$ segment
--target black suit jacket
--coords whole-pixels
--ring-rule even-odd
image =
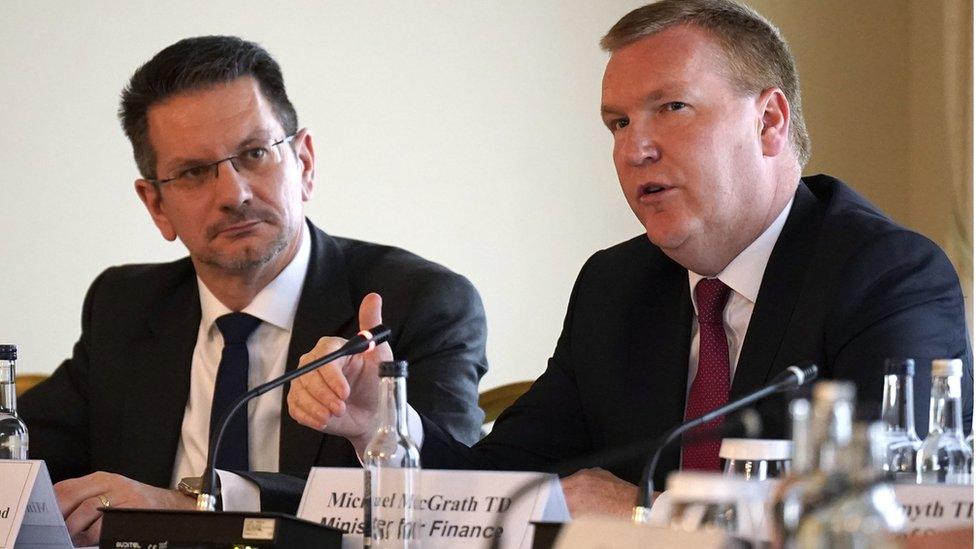
[[[885,357],[914,357],[917,361],[915,392],[916,424],[921,436],[926,434],[931,358],[958,357],[964,358],[964,408],[968,419],[972,409],[972,357],[967,334],[963,302],[956,273],[939,248],[924,237],[900,227],[842,183],[827,176],[804,178],[796,193],[793,207],[770,256],[734,375],[731,400],[761,387],[787,367],[805,359],[820,364],[822,377],[854,380],[865,409],[879,413]],[[500,417],[490,435],[470,450],[449,439],[432,418],[426,418],[422,461],[428,467],[547,470],[560,461],[642,440],[652,441],[683,420],[693,313],[687,270],[668,258],[643,235],[593,255],[582,268],[571,296],[563,330],[547,369],[528,392]],[[772,397],[759,405],[767,436],[782,437],[785,432],[785,402]],[[609,468],[618,476],[635,484],[640,478],[643,458]],[[666,473],[678,467],[678,448],[673,448],[662,456],[654,483],[662,487]]]
[[[103,272],[92,285],[85,300],[81,336],[70,359],[61,364],[50,378],[22,396],[18,407],[30,430],[30,457],[46,461],[54,481],[100,471],[114,472],[161,488],[170,484],[190,383],[190,367],[201,315],[195,272],[188,257],[172,263],[115,267]],[[416,410],[440,423],[454,436],[471,444],[478,438],[483,415],[477,404],[477,384],[486,370],[484,310],[475,288],[463,277],[401,249],[330,236],[311,225],[311,256],[289,344],[286,369],[296,369],[300,355],[311,349],[322,335],[350,337],[358,331],[358,306],[368,292],[379,292],[384,300],[384,323],[392,329],[390,342],[396,358],[409,361],[408,398]],[[289,415],[282,398],[279,470],[303,475],[312,466],[360,466],[349,442],[299,425]]]

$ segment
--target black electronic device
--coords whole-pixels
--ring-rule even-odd
[[[218,512],[105,508],[99,545],[101,549],[137,548],[148,549],[341,549],[344,531],[279,513]]]

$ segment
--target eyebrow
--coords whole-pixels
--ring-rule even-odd
[[[658,101],[670,93],[672,93],[674,86],[670,86],[665,88],[659,88],[649,93],[640,100],[642,104],[652,103],[653,102]],[[623,115],[622,110],[611,105],[601,104],[601,117],[604,117],[608,115]]]
[[[257,142],[272,142],[277,140],[270,135],[273,133],[262,129],[255,132],[240,142],[234,150],[240,151],[241,149]]]
[[[602,118],[604,118],[608,115],[618,115],[623,114],[615,109],[606,105],[601,105],[600,113]]]
[[[232,155],[237,154],[243,149],[258,142],[272,141],[272,131],[262,128],[253,132],[242,140],[234,147]],[[219,160],[215,158],[206,159],[189,157],[191,158],[177,158],[173,160],[173,167],[165,171],[168,172],[179,171],[190,167],[207,164]]]

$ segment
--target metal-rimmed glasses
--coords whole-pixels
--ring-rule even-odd
[[[213,179],[218,177],[219,165],[225,162],[229,162],[237,172],[246,177],[251,176],[258,177],[266,175],[281,162],[282,156],[279,146],[286,143],[290,143],[300,132],[296,132],[277,141],[269,140],[264,144],[253,146],[247,146],[233,155],[210,163],[185,167],[170,173],[164,179],[153,179],[147,180],[158,187],[164,185],[190,190],[201,188]]]

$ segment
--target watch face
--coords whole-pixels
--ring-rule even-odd
[[[178,486],[178,490],[184,494],[196,496],[200,494],[202,490],[202,477],[183,477]]]

